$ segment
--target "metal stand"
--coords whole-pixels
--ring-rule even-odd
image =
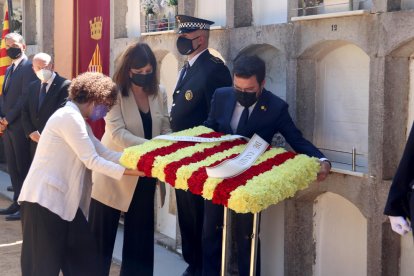
[[[225,276],[227,269],[226,262],[227,264],[227,253],[226,249],[227,239],[227,230],[228,212],[228,208],[226,207],[224,207],[223,229],[222,236],[222,251],[221,270],[221,276]]]
[[[256,274],[257,254],[258,243],[258,239],[259,233],[258,234],[259,224],[259,213],[255,213],[253,219],[253,229],[251,245],[251,250],[250,267],[250,271],[249,275],[251,276],[255,276]]]
[[[250,269],[249,276],[256,276],[257,253],[258,243],[258,232],[260,220],[259,219],[259,213],[255,213],[253,216],[253,229],[251,245]],[[225,276],[227,269],[227,252],[226,248],[227,240],[227,235],[228,213],[228,208],[224,207],[223,229],[222,238],[222,252],[221,267],[221,271],[220,275]]]

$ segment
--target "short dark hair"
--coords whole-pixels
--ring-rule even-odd
[[[109,109],[116,103],[118,91],[116,85],[111,78],[101,73],[95,72],[87,72],[77,76],[77,77],[73,79],[69,88],[69,99],[79,104],[96,102],[94,103],[98,104],[102,104],[106,105]]]
[[[148,64],[152,65],[153,71],[152,78],[150,82],[147,86],[143,87],[144,92],[150,95],[156,95],[158,91],[157,66],[157,62],[154,54],[150,47],[145,43],[138,43],[133,44],[126,49],[122,56],[118,66],[114,74],[113,79],[118,86],[121,92],[122,96],[126,97],[131,86],[131,81],[129,77],[129,71],[132,69],[138,69],[144,67]]]
[[[253,76],[256,76],[258,83],[261,84],[265,78],[266,68],[265,62],[257,56],[256,55],[250,56],[246,55],[242,55],[237,58],[234,62],[233,69],[233,75],[243,78],[249,78]]]

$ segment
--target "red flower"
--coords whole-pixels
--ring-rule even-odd
[[[165,167],[164,171],[166,178],[165,177],[166,182],[170,184],[171,186],[175,186],[176,176],[177,171],[180,167],[201,161],[212,155],[217,153],[222,152],[231,148],[238,145],[245,144],[245,140],[238,139],[237,140],[227,141],[223,142],[220,144],[211,148],[207,148],[199,152],[194,153],[192,156],[189,156],[177,161],[172,162]]]
[[[177,151],[177,150],[191,146],[195,144],[195,142],[184,142],[180,141],[168,146],[161,147],[142,155],[138,161],[137,165],[137,169],[144,172],[146,176],[151,177],[151,173],[154,161],[157,156],[164,156],[172,153]],[[209,132],[211,133],[202,134],[196,137],[213,138],[224,136],[223,134],[216,132]]]
[[[198,169],[198,170],[194,172],[188,180],[188,185],[189,189],[192,193],[197,195],[201,195],[203,191],[203,187],[208,177],[205,166],[203,166]],[[226,160],[236,157],[239,153],[235,153],[221,160],[219,160],[211,164],[209,167],[212,167],[217,165]]]
[[[217,186],[213,194],[212,203],[219,204],[227,206],[228,200],[230,197],[230,193],[236,189],[237,187],[245,185],[247,181],[251,179],[255,176],[257,176],[269,170],[274,166],[278,166],[282,164],[287,160],[292,158],[296,156],[296,154],[291,152],[285,152],[268,159],[260,164],[254,165],[247,170],[241,174],[231,178],[225,179],[220,183]]]

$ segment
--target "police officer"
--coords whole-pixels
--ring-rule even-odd
[[[201,125],[207,118],[210,107],[210,102],[214,91],[218,88],[232,85],[232,81],[230,73],[228,69],[222,60],[210,54],[208,50],[209,28],[215,22],[189,16],[181,15],[177,15],[178,29],[177,50],[183,55],[187,55],[187,60],[179,73],[177,84],[173,96],[173,102],[171,112],[171,127],[174,132]],[[189,264],[183,275],[201,275],[202,265],[202,237],[204,206],[204,201],[202,197],[191,194],[189,191],[176,190],[176,195],[178,214],[178,219],[181,232],[183,258]]]

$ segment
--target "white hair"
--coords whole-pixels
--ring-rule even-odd
[[[38,53],[33,57],[33,61],[35,60],[39,60],[43,61],[47,64],[50,64],[52,61],[52,59],[50,55],[46,53],[40,52],[42,53]]]
[[[8,33],[5,37],[5,39],[11,39],[18,43],[24,44],[25,46],[25,41],[22,35],[18,34],[20,33],[12,32],[14,33]]]

